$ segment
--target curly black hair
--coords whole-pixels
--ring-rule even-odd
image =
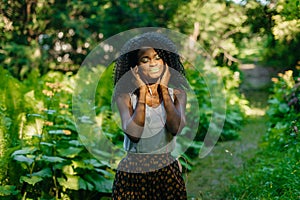
[[[180,57],[177,52],[175,44],[168,38],[164,35],[156,32],[148,32],[137,36],[127,41],[121,50],[121,54],[116,60],[114,70],[114,85],[118,85],[116,89],[121,92],[131,92],[134,87],[130,82],[124,83],[118,83],[124,74],[131,70],[130,69],[135,67],[138,63],[138,53],[141,48],[146,47],[152,47],[167,65],[171,68],[175,69],[178,73],[173,73],[170,69],[171,76],[170,85],[182,88],[186,87],[185,71]],[[130,81],[130,77],[125,79]]]

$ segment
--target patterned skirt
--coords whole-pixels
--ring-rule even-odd
[[[169,154],[131,154],[129,153],[120,163],[117,170],[113,186],[112,199],[115,200],[134,200],[145,199],[165,200],[170,199],[174,200],[187,199],[186,189],[184,181],[177,161]]]

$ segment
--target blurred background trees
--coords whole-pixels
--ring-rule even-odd
[[[0,60],[3,66],[14,76],[22,80],[31,70],[36,69],[43,75],[50,70],[76,71],[84,58],[99,42],[113,35],[126,30],[139,27],[165,27],[174,29],[189,35],[196,40],[206,49],[209,54],[221,64],[230,65],[238,61],[239,49],[242,38],[248,38],[250,42],[253,36],[258,35],[263,38],[260,44],[265,49],[260,56],[266,61],[273,65],[289,67],[295,66],[300,54],[296,51],[299,44],[299,1],[295,0],[286,1],[278,0],[260,2],[255,0],[241,1],[235,4],[231,1],[211,0],[196,1],[192,0],[183,0],[172,2],[164,0],[147,1],[95,1],[91,0],[79,1],[49,1],[31,0],[17,1],[3,0],[0,6],[1,13],[0,24],[1,34],[0,32],[1,43]]]
[[[165,25],[166,21],[169,21],[175,13],[181,2],[177,1],[176,3],[163,0],[157,1],[96,1],[92,0],[80,1],[43,1],[39,0],[9,1],[4,0],[0,6],[1,14],[0,22],[1,36],[1,47],[0,60],[4,67],[9,70],[11,74],[19,79],[24,79],[31,70],[37,69],[42,74],[46,74],[49,70],[72,71],[76,71],[87,54],[101,41],[120,32],[137,27],[154,26],[160,27]]]
[[[71,96],[74,78],[82,62],[95,46],[109,37],[132,28],[145,27],[158,27],[169,28],[190,36],[204,48],[203,54],[212,58],[216,67],[222,72],[221,78],[224,82],[229,99],[225,125],[222,134],[222,140],[234,139],[244,117],[245,103],[238,91],[241,80],[239,75],[238,64],[244,62],[254,62],[284,70],[290,69],[297,73],[300,57],[300,7],[299,0],[242,0],[238,1],[222,0],[182,0],[176,1],[158,0],[108,1],[84,0],[80,1],[64,0],[24,0],[20,1],[2,0],[0,7],[0,130],[0,185],[7,185],[0,188],[0,195],[30,197],[36,195],[46,198],[54,197],[92,198],[99,193],[108,193],[112,177],[111,163],[99,163],[88,156],[77,137],[77,133],[71,114]],[[202,104],[201,128],[205,131],[209,125],[210,102],[203,97],[210,94],[198,71],[188,70],[189,80],[194,80],[192,84]],[[185,158],[190,161],[183,166],[190,169],[192,164],[192,157],[196,155],[201,145],[197,143]],[[109,118],[104,117],[107,124],[107,134],[117,132],[122,134]],[[105,108],[97,107],[97,114],[107,114]],[[39,187],[43,181],[48,181],[49,187]],[[83,193],[79,194],[80,190],[91,191],[87,194]],[[84,176],[88,174],[101,174],[101,176]],[[15,173],[21,166],[20,175]],[[64,87],[56,83],[65,83]],[[202,132],[198,138],[203,139]],[[67,181],[73,183],[68,185]]]
[[[300,33],[299,24],[300,24],[299,17],[300,12],[299,5],[299,1],[295,0],[287,1],[279,0],[277,1],[271,1],[265,5],[261,5],[260,3],[253,1],[249,1],[245,6],[248,17],[245,24],[250,25],[251,34],[261,35],[259,36],[263,38],[261,45],[264,49],[262,51],[262,60],[270,65],[279,67],[284,68],[292,68],[296,65],[299,60],[299,53],[298,49],[300,44],[299,37],[299,31]]]

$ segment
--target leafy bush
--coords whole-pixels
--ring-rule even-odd
[[[300,169],[300,150],[299,152],[300,144],[299,132],[300,124],[299,118],[300,118],[299,106],[300,98],[300,77],[293,77],[293,71],[287,71],[283,74],[280,73],[278,78],[273,78],[274,86],[269,101],[269,108],[267,113],[269,116],[269,127],[264,139],[263,148],[256,158],[250,161],[242,175],[237,178],[238,184],[233,186],[231,190],[230,198],[241,199],[299,199],[300,193],[299,185]]]
[[[238,133],[243,123],[245,117],[244,113],[248,103],[239,93],[238,90],[240,82],[239,72],[234,72],[227,67],[216,67],[213,69],[218,71],[218,73],[209,71],[206,69],[198,69],[198,70],[187,68],[187,77],[196,96],[199,104],[199,116],[194,116],[193,112],[190,112],[187,116],[190,120],[199,117],[199,123],[198,130],[193,143],[183,156],[182,165],[191,170],[193,163],[193,159],[198,157],[200,149],[203,147],[203,141],[208,132],[209,126],[212,126],[215,132],[221,131],[219,141],[223,141],[232,140],[238,138]],[[225,106],[226,112],[223,113],[212,107],[213,98],[216,98],[224,99],[224,105],[217,105],[220,106]],[[211,120],[213,114],[217,116],[221,120],[225,119],[223,127],[219,127],[215,121]],[[215,97],[210,96],[211,89],[220,89],[217,93]],[[207,77],[210,73],[215,73],[214,78],[212,79]],[[210,89],[208,86],[206,81],[210,81]],[[221,80],[223,88],[219,88],[220,84]]]
[[[110,163],[98,160],[89,153],[79,139],[71,111],[72,106],[71,101],[71,95],[74,86],[72,85],[74,77],[56,72],[51,72],[39,79],[27,79],[22,85],[25,89],[23,90],[24,96],[21,100],[25,102],[24,109],[26,113],[23,117],[22,123],[15,123],[14,126],[20,126],[20,138],[18,146],[13,148],[11,156],[14,162],[18,167],[18,174],[11,175],[6,182],[7,186],[2,186],[0,196],[17,195],[21,198],[44,198],[48,199],[52,198],[73,199],[90,199],[96,196],[100,197],[102,194],[109,193],[111,189],[114,173],[111,169]],[[18,180],[11,179],[13,177],[18,178]],[[14,167],[13,170],[17,171]]]

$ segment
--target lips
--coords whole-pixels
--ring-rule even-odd
[[[152,69],[151,67],[149,71],[153,73],[157,72],[161,69],[158,67],[152,67]]]

